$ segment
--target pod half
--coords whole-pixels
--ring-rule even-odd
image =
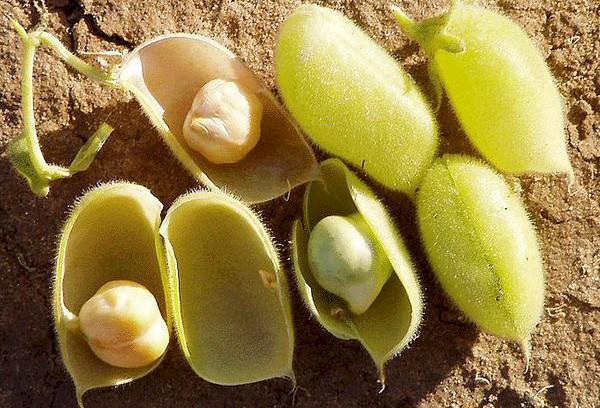
[[[78,329],[77,316],[83,304],[104,284],[113,280],[131,280],[143,285],[154,295],[162,315],[170,328],[171,315],[167,299],[168,287],[164,252],[158,232],[162,205],[146,188],[132,184],[119,182],[100,186],[88,192],[76,204],[63,229],[58,248],[53,295],[53,310],[58,341],[63,361],[75,384],[77,399],[81,407],[83,394],[90,389],[124,384],[148,374],[160,363],[162,357],[148,366],[139,368],[120,368],[109,365],[97,358]]]
[[[304,216],[302,221],[296,221],[293,230],[292,245],[296,279],[302,297],[306,305],[324,328],[338,338],[358,340],[371,356],[379,372],[380,380],[383,386],[385,379],[384,366],[386,362],[398,354],[416,337],[423,311],[422,292],[407,249],[383,205],[366,185],[361,181],[338,159],[330,159],[322,163],[323,182],[311,182],[306,191],[304,201]],[[319,286],[311,272],[308,260],[308,240],[313,227],[323,218],[333,215],[347,216],[358,212],[362,216],[383,248],[392,266],[394,271],[369,309],[360,315],[353,315],[345,310],[341,299],[336,297]]]
[[[175,317],[175,326],[181,349],[194,371],[205,380],[222,385],[234,385],[250,383],[276,377],[294,378],[292,363],[294,343],[294,335],[287,282],[272,242],[257,216],[239,201],[220,192],[198,191],[180,197],[169,210],[161,228],[167,251],[167,258],[172,289],[172,305]]]
[[[298,129],[271,93],[243,62],[230,51],[213,40],[199,35],[185,34],[173,34],[155,38],[137,47],[123,62],[117,73],[119,83],[134,95],[173,153],[195,178],[209,188],[219,187],[249,202],[263,202],[282,195],[292,188],[318,177],[318,165],[311,149],[303,138]],[[261,124],[261,136],[259,142],[245,158],[235,164],[218,164],[212,163],[190,148],[183,138],[182,130],[186,116],[198,91],[207,83],[216,79],[231,80],[243,85],[259,98],[263,106],[263,118]]]

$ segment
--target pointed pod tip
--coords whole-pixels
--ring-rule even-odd
[[[287,378],[291,381],[292,385],[292,389],[291,389],[290,393],[296,393],[298,389],[298,385],[296,376],[294,370],[293,372],[293,368],[290,368],[290,372],[284,376]]]
[[[76,384],[76,398],[79,408],[84,408],[83,397],[84,393],[88,390],[86,389],[82,389],[78,386]]]
[[[519,343],[519,346],[523,354],[523,355],[525,362],[524,374],[528,373],[530,366],[531,348],[531,344],[529,339],[525,339],[525,340]]]
[[[386,380],[385,369],[383,365],[382,365],[378,367],[378,379],[377,381],[380,385],[380,389],[378,390],[378,394],[380,395],[385,391],[386,387]]]

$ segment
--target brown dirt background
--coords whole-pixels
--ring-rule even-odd
[[[376,373],[368,357],[356,342],[341,342],[322,330],[294,295],[297,340],[295,366],[300,387],[294,399],[297,407],[542,407],[600,407],[600,194],[599,171],[600,157],[599,118],[600,2],[596,0],[487,0],[483,3],[518,20],[535,39],[555,74],[565,100],[570,156],[576,170],[577,182],[569,192],[562,177],[525,177],[509,181],[521,184],[524,199],[538,230],[546,261],[548,310],[533,335],[532,371],[524,375],[522,358],[516,346],[480,332],[455,311],[436,283],[421,250],[412,206],[402,195],[380,191],[409,243],[426,292],[426,313],[419,338],[388,366],[388,389],[381,395],[377,395]],[[77,76],[46,52],[38,53],[35,102],[40,136],[46,156],[51,162],[68,163],[83,142],[107,116],[118,127],[89,171],[53,185],[48,199],[35,198],[12,171],[6,157],[6,145],[20,129],[19,42],[2,15],[0,44],[0,407],[75,407],[74,390],[57,351],[50,310],[51,287],[55,242],[70,204],[82,191],[101,180],[126,179],[148,186],[167,207],[179,194],[197,185],[171,156],[134,101]],[[208,34],[236,52],[274,89],[272,59],[277,27],[299,1],[222,1],[49,0],[48,29],[74,51],[126,50],[158,34],[181,31]],[[173,344],[166,359],[158,369],[146,377],[123,387],[90,392],[85,399],[88,407],[284,407],[293,405],[290,382],[275,380],[237,387],[214,386],[196,377]],[[429,93],[424,54],[397,29],[386,8],[387,1],[324,1],[320,3],[343,11],[393,54]],[[280,244],[287,244],[292,220],[300,214],[301,187],[286,201],[279,199],[259,207]],[[442,151],[473,152],[446,102],[439,116],[443,133]],[[28,27],[40,20],[31,3],[14,0],[0,0],[0,10],[10,12]],[[416,19],[444,11],[448,1],[401,0],[401,5]],[[282,255],[289,269],[287,248]]]

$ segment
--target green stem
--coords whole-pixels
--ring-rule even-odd
[[[400,26],[412,40],[417,42],[423,48],[431,59],[437,50],[444,50],[451,53],[458,53],[463,52],[465,48],[464,43],[461,39],[449,33],[445,32],[449,17],[459,2],[454,0],[451,10],[444,14],[439,16],[429,18],[417,23],[410,18],[402,9],[397,6],[391,6],[391,11],[397,22]]]
[[[451,15],[460,4],[460,0],[453,0],[452,6],[450,10],[444,14],[417,22],[413,20],[400,8],[396,6],[390,6],[392,14],[397,22],[410,39],[416,42],[421,46],[428,56],[429,60],[428,69],[430,78],[434,87],[435,99],[435,111],[437,112],[441,105],[443,89],[436,65],[435,60],[435,55],[437,51],[442,50],[451,53],[460,53],[465,51],[465,45],[463,40],[447,32],[446,28]]]
[[[54,36],[46,32],[33,33],[37,35],[41,43],[53,49],[64,62],[80,73],[91,79],[111,87],[120,88],[119,84],[116,78],[109,72],[103,70],[84,61],[72,53]]]
[[[23,124],[23,136],[25,137],[32,156],[32,163],[36,172],[41,173],[45,173],[48,166],[42,154],[36,132],[34,112],[33,93],[33,68],[36,48],[39,42],[25,34],[25,38],[19,33],[23,42],[22,72],[21,85],[21,89]]]
[[[392,5],[390,9],[397,22],[412,40],[417,40],[415,35],[416,33],[416,25],[414,21],[398,6]]]
[[[36,130],[33,94],[33,73],[36,49],[41,44],[49,46],[70,66],[79,72],[94,80],[111,87],[119,87],[118,81],[109,73],[87,63],[74,55],[63,46],[57,38],[47,33],[36,31],[29,33],[15,20],[11,20],[11,24],[19,36],[23,44],[21,75],[21,89],[23,128],[21,135],[9,144],[8,154],[11,162],[18,173],[26,179],[32,191],[39,196],[46,196],[49,191],[49,185],[51,181],[68,177],[80,171],[87,169],[113,129],[108,125],[103,123],[96,132],[80,150],[69,168],[47,163],[41,150]]]
[[[465,46],[463,41],[459,38],[453,35],[445,33],[438,33],[433,42],[432,48],[436,50],[441,49],[451,53],[460,53],[465,50]]]

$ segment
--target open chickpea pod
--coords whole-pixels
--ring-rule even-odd
[[[358,340],[371,356],[379,372],[379,379],[383,387],[385,383],[384,364],[402,351],[415,337],[421,320],[423,307],[421,289],[407,249],[386,210],[370,189],[353,174],[338,159],[329,159],[321,164],[322,180],[309,183],[305,194],[303,220],[294,222],[292,242],[292,249],[295,274],[301,295],[306,305],[325,329],[338,338]]]
[[[116,299],[110,300],[102,297],[103,287],[110,282],[134,282],[149,291],[150,296],[140,296],[154,298],[160,312],[147,316],[155,322],[164,321],[167,329],[171,327],[172,314],[169,305],[169,289],[163,253],[157,232],[160,225],[160,213],[163,206],[146,188],[127,183],[114,183],[93,189],[77,202],[63,229],[59,243],[53,301],[55,323],[58,340],[63,361],[74,382],[78,401],[82,405],[82,396],[87,390],[126,383],[149,373],[160,363],[162,353],[166,347],[164,343],[164,332],[156,334],[155,340],[164,347],[158,358],[142,361],[142,366],[126,367],[122,364],[132,350],[127,348],[134,340],[144,336],[151,325],[136,325],[133,320],[141,321],[144,317],[128,319],[116,310],[125,311],[118,303],[126,303],[131,300],[116,293]],[[108,357],[111,364],[106,361],[106,354],[111,351],[119,356]]]
[[[10,145],[9,156],[14,167],[27,181],[32,191],[41,196],[47,196],[51,182],[87,169],[112,131],[112,127],[104,123],[82,148],[69,168],[46,163],[36,135],[33,105],[33,67],[36,47],[41,44],[49,46],[72,68],[104,85],[131,92],[174,155],[199,182],[210,189],[223,189],[249,202],[263,202],[282,195],[295,187],[318,177],[318,164],[310,147],[303,138],[299,130],[271,93],[246,65],[225,47],[206,37],[189,34],[174,34],[157,37],[137,47],[110,71],[105,71],[89,64],[72,54],[51,34],[38,30],[28,33],[16,22],[12,21],[23,42],[22,92],[24,125],[23,134]]]
[[[276,250],[258,218],[242,203],[220,192],[200,191],[184,195],[172,206],[161,226],[160,212],[163,206],[145,187],[127,183],[113,183],[94,188],[78,202],[67,221],[59,242],[53,302],[56,331],[63,361],[75,384],[78,403],[83,406],[83,394],[90,389],[124,384],[149,373],[160,363],[168,345],[172,322],[179,343],[189,364],[200,377],[214,383],[232,385],[249,383],[276,377],[294,378],[292,366],[294,338],[287,282],[280,266]]]
[[[237,200],[219,192],[198,191],[180,197],[169,209],[160,230],[165,242],[171,285],[175,293],[173,297],[174,323],[181,349],[194,371],[205,380],[222,385],[237,385],[278,377],[286,377],[295,381],[292,365],[294,345],[294,334],[287,280],[279,262],[277,252],[267,232],[258,217],[247,207]]]
[[[182,164],[205,185],[222,188],[248,202],[266,201],[286,193],[292,188],[318,176],[318,165],[310,148],[295,125],[271,93],[243,62],[223,46],[205,37],[186,34],[175,34],[156,38],[138,47],[125,60],[117,72],[120,83],[135,96],[148,116]],[[230,152],[225,158],[218,154],[217,150]],[[248,128],[239,130],[235,126]],[[244,134],[236,138],[236,133]]]

